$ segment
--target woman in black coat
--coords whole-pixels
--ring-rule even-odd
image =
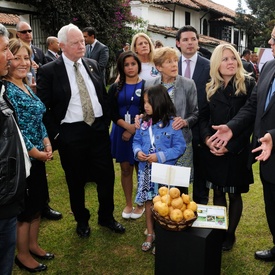
[[[212,129],[212,125],[226,124],[230,119],[234,117],[250,95],[255,85],[255,79],[245,73],[239,54],[231,44],[223,44],[216,47],[212,55],[210,62],[210,72],[211,80],[206,86],[206,92],[208,103],[200,112],[200,129],[201,137],[205,144],[204,157],[206,178],[209,182],[208,187],[214,190],[214,205],[227,206],[226,193],[228,193],[229,201],[229,224],[223,245],[223,250],[230,250],[233,246],[235,242],[235,232],[242,213],[243,206],[241,194],[249,191],[249,184],[253,183],[253,179],[252,168],[247,166],[250,149],[250,136],[253,129],[253,125],[236,138],[234,137],[230,140],[225,148],[218,149],[214,147],[208,139],[216,132]]]

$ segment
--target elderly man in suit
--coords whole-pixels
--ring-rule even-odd
[[[41,67],[41,72],[37,81],[37,93],[46,106],[45,122],[51,141],[57,145],[62,165],[64,170],[69,191],[71,208],[77,223],[76,232],[81,237],[89,237],[90,233],[89,221],[91,212],[85,207],[85,185],[91,178],[97,185],[97,190],[99,206],[98,213],[98,224],[106,227],[117,233],[125,233],[125,228],[113,218],[114,204],[114,169],[110,146],[109,129],[110,120],[108,95],[101,77],[98,63],[94,60],[87,58],[83,58],[85,51],[85,41],[81,30],[72,23],[62,27],[58,33],[58,38],[62,52],[60,58]]]
[[[108,63],[109,57],[109,50],[107,46],[100,42],[96,39],[96,32],[94,28],[90,27],[87,27],[82,30],[85,41],[86,46],[86,50],[85,57],[90,58],[96,60],[99,64],[101,75],[104,81],[104,84],[106,84],[106,68]]]
[[[59,56],[58,52],[59,54],[60,48],[58,38],[54,36],[49,36],[46,40],[47,49],[48,49],[46,53],[45,52],[45,57],[47,60],[47,62],[50,62],[56,60]]]
[[[218,131],[211,137],[212,142],[218,152],[220,147],[225,146],[232,136],[236,136],[240,134],[248,127],[255,122],[252,143],[254,156],[250,158],[252,162],[254,158],[260,162],[260,175],[263,186],[263,190],[265,206],[265,210],[269,228],[273,238],[273,248],[266,250],[255,252],[255,258],[265,261],[275,261],[275,174],[274,170],[275,164],[275,152],[274,148],[275,140],[275,78],[275,59],[265,63],[262,69],[258,82],[245,106],[241,108],[238,114],[230,121],[225,125],[214,126],[213,128]],[[275,26],[268,42],[271,46],[274,57],[275,55]]]
[[[176,37],[176,47],[180,50],[181,54],[178,65],[179,69],[179,74],[189,78],[193,79],[196,85],[197,91],[198,105],[199,111],[206,102],[206,97],[205,86],[209,79],[210,64],[209,60],[201,56],[198,52],[199,44],[198,46],[199,36],[196,29],[192,26],[186,25],[178,30]],[[193,162],[194,168],[193,191],[193,200],[198,203],[203,204],[207,204],[208,202],[209,190],[206,186],[206,180],[203,174],[203,169],[204,165],[201,161],[201,156],[200,137],[198,123],[196,123],[192,128],[193,142],[192,140],[193,150]],[[189,62],[190,67],[187,70],[187,62]]]
[[[17,34],[16,32],[17,37],[30,46],[32,50],[32,72],[35,79],[36,79],[39,68],[43,65],[47,63],[47,61],[43,52],[41,49],[33,45],[32,42],[33,38],[32,33],[32,29],[30,25],[26,22],[22,21],[19,21],[16,26],[16,28]],[[48,203],[42,213],[42,217],[46,218],[50,220],[58,220],[62,218],[62,214],[60,212],[56,211],[49,206],[49,204]]]

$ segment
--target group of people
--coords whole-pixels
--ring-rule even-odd
[[[151,206],[152,200],[157,193],[157,188],[150,178],[151,164],[155,162],[192,167],[191,180],[193,187],[193,200],[201,204],[207,204],[209,199],[209,189],[213,189],[215,205],[227,206],[226,193],[229,198],[229,224],[222,246],[223,251],[231,250],[236,240],[235,232],[242,213],[242,193],[248,192],[253,180],[251,164],[255,159],[260,161],[261,174],[268,223],[275,242],[275,223],[273,212],[275,199],[273,166],[275,133],[272,119],[274,100],[274,61],[267,62],[261,72],[257,85],[254,77],[245,70],[239,54],[231,44],[223,44],[215,47],[210,60],[198,54],[199,35],[193,26],[185,26],[178,30],[175,43],[180,52],[180,57],[177,50],[167,47],[155,48],[149,36],[144,33],[137,33],[132,39],[130,50],[121,52],[117,59],[118,79],[106,92],[105,69],[109,54],[108,47],[97,40],[93,29],[88,27],[81,31],[77,26],[70,24],[62,27],[57,36],[47,38],[48,51],[46,56],[30,44],[32,30],[26,22],[20,22],[17,29],[18,38],[8,40],[8,33],[4,26],[0,25],[0,72],[2,77],[0,100],[0,111],[1,140],[9,127],[21,129],[13,132],[18,148],[17,152],[4,151],[3,155],[12,153],[17,162],[9,164],[22,169],[16,169],[13,182],[19,187],[10,199],[10,193],[0,197],[0,233],[1,237],[0,246],[0,270],[6,270],[6,274],[11,274],[16,240],[18,252],[14,262],[21,268],[33,272],[47,270],[47,265],[39,263],[38,259],[51,260],[55,256],[38,245],[40,217],[45,207],[54,214],[61,214],[48,207],[49,197],[45,167],[45,162],[51,161],[54,148],[58,150],[68,186],[71,209],[77,224],[76,232],[82,239],[90,236],[90,211],[85,206],[85,184],[91,181],[96,183],[99,206],[98,211],[98,224],[117,233],[124,233],[126,228],[114,218],[114,183],[115,177],[113,159],[121,165],[121,182],[126,204],[122,212],[123,219],[138,219],[145,213],[146,221],[146,238],[141,247],[145,253],[153,247],[155,237]],[[267,261],[275,261],[275,248],[254,253],[256,258]],[[138,179],[135,207],[132,199],[134,170]],[[29,70],[34,73],[33,85],[27,85],[26,77]],[[275,27],[269,41],[275,57]],[[98,61],[96,56],[99,51],[104,52],[104,60]],[[249,143],[254,126],[252,149]],[[27,150],[31,163],[23,155]],[[188,188],[182,188],[181,192],[188,193]],[[111,119],[113,123],[110,135],[109,130]],[[34,61],[39,54],[40,60]],[[251,154],[251,148],[257,156]]]
[[[99,64],[90,58],[82,59],[85,53],[85,41],[82,30],[71,24],[63,27],[58,34],[58,38],[52,37],[47,38],[48,50],[47,54],[50,59],[50,53],[57,59],[47,62],[44,53],[39,49],[31,45],[32,30],[29,24],[25,22],[19,22],[17,26],[17,38],[8,39],[8,32],[4,26],[0,25],[1,53],[1,74],[2,78],[1,87],[1,169],[3,176],[1,180],[0,234],[0,266],[1,274],[12,274],[13,260],[17,266],[30,272],[37,272],[46,270],[47,266],[38,261],[54,259],[54,254],[44,250],[38,243],[39,229],[41,215],[49,200],[45,163],[51,160],[53,155],[53,148],[58,148],[66,177],[70,195],[71,208],[77,223],[76,232],[81,237],[88,237],[90,233],[88,221],[90,217],[89,210],[85,208],[84,195],[84,187],[87,181],[95,181],[97,186],[99,206],[98,215],[98,224],[117,233],[125,233],[125,228],[113,218],[114,204],[113,200],[114,178],[114,170],[110,147],[109,130],[110,119],[108,113],[109,109],[108,98]],[[78,96],[85,92],[92,100],[92,121],[88,124],[83,121],[83,115],[86,119],[86,110],[81,108],[86,99]],[[54,219],[59,219],[61,214],[47,206]],[[26,77],[29,72],[33,73],[32,83],[27,83]],[[56,79],[49,83],[50,72],[54,72]],[[60,47],[62,56],[53,55]],[[77,75],[73,80],[66,71]],[[84,71],[85,82],[79,78]],[[17,254],[14,261],[15,245],[17,246]],[[55,85],[57,90],[53,90],[51,85]],[[53,98],[51,92],[55,94],[53,101],[49,100]],[[2,165],[2,159],[8,159]],[[87,94],[87,86],[91,95]],[[58,82],[60,86],[53,84]],[[57,111],[57,117],[53,118]]]
[[[236,230],[242,214],[243,207],[242,194],[249,191],[249,187],[253,182],[252,163],[259,159],[261,170],[261,178],[263,182],[267,218],[271,233],[275,237],[273,202],[274,200],[273,191],[274,175],[271,170],[272,156],[274,123],[268,118],[272,116],[273,99],[272,94],[275,90],[274,77],[274,61],[267,62],[259,78],[259,72],[254,73],[245,69],[244,62],[235,48],[229,44],[218,45],[211,55],[210,61],[198,53],[198,32],[191,26],[185,26],[179,30],[176,36],[176,45],[181,53],[179,60],[177,54],[172,48],[164,47],[155,50],[145,34],[137,34],[133,39],[130,56],[135,53],[145,68],[139,76],[145,80],[144,90],[139,91],[135,94],[141,94],[139,114],[144,112],[144,116],[139,116],[135,123],[136,133],[133,139],[134,157],[139,163],[136,203],[145,204],[147,231],[146,241],[142,245],[142,250],[147,251],[151,249],[154,239],[154,234],[150,209],[147,205],[156,194],[156,190],[148,182],[147,175],[148,163],[156,162],[169,163],[169,159],[159,157],[153,142],[158,135],[159,128],[163,127],[162,118],[157,116],[158,122],[153,120],[154,112],[149,116],[148,109],[142,110],[148,101],[154,106],[154,99],[149,100],[147,95],[158,88],[160,99],[162,95],[162,87],[165,87],[176,109],[174,115],[168,111],[168,101],[166,110],[173,118],[171,123],[174,130],[182,130],[186,145],[184,152],[174,157],[174,163],[192,167],[193,200],[201,204],[207,204],[209,197],[209,189],[213,189],[213,199],[215,205],[228,206],[229,225],[222,246],[223,251],[231,250],[236,240]],[[126,121],[127,107],[130,103],[120,98],[128,91],[117,87],[117,100],[121,107],[125,104],[119,119]],[[255,252],[255,258],[266,261],[275,261],[275,254],[273,249]],[[124,123],[119,125],[115,118],[113,127],[122,127],[120,135],[112,139],[114,144],[121,136],[124,143],[132,140],[125,137],[126,132],[133,134]],[[275,56],[275,27],[269,42]],[[254,141],[251,147],[250,138],[254,128]],[[259,156],[255,158],[250,151],[254,148],[253,153],[260,151]],[[257,94],[258,87],[267,92]],[[129,89],[129,97],[136,92]],[[271,102],[266,103],[266,94]],[[152,77],[152,71],[158,72]],[[161,153],[165,154],[165,149],[161,149]],[[152,126],[152,134],[148,131]],[[216,126],[225,123],[229,125]],[[118,71],[122,75],[122,68]],[[255,59],[257,54],[252,53]],[[188,78],[194,80],[189,82]],[[131,210],[131,206],[126,209]]]

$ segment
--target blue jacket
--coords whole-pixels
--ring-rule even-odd
[[[178,158],[185,152],[186,146],[185,140],[181,130],[173,130],[172,125],[173,120],[171,118],[169,125],[162,127],[163,123],[161,121],[156,124],[152,125],[152,132],[155,138],[154,144],[155,144],[157,158],[159,163],[171,164],[171,165],[175,164]],[[141,129],[137,129],[134,137],[133,144],[133,150],[136,161],[137,159],[137,153],[140,151],[145,152],[143,153],[148,154],[151,146],[150,136],[149,132],[149,128],[143,127],[141,122]],[[139,162],[139,168],[142,169],[145,167],[146,162]]]

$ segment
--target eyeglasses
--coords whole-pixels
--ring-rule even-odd
[[[275,37],[271,36],[272,44],[275,44]]]
[[[31,30],[24,30],[22,31],[18,31],[18,32],[23,34],[30,33],[33,31]]]

